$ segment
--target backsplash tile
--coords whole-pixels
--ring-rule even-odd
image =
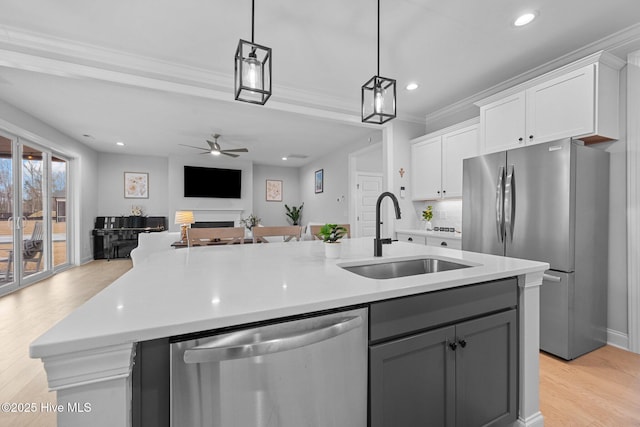
[[[433,218],[431,222],[433,227],[454,227],[457,231],[461,231],[462,221],[462,200],[445,200],[441,201],[414,202],[414,206],[418,220],[422,218],[422,212],[428,205],[433,206]],[[426,227],[425,221],[419,220],[413,225],[418,229],[425,229]]]

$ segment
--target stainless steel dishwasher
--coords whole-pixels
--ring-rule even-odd
[[[363,308],[318,316],[298,318],[290,321],[171,343],[171,422],[173,427],[247,427],[251,426],[288,427],[365,427],[367,422],[367,341],[368,309]]]

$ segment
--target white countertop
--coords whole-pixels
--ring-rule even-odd
[[[370,302],[546,270],[549,264],[530,261],[399,242],[383,246],[383,258],[373,258],[373,243],[371,238],[342,240],[342,258],[337,260],[325,259],[322,241],[314,241],[169,249],[154,254],[110,285],[33,342],[30,349],[31,357],[37,358],[218,328]],[[384,262],[390,258],[422,256],[426,255],[461,261],[476,267],[430,274],[383,280],[368,279],[340,268],[337,264],[365,262]]]
[[[417,235],[422,236],[428,237],[443,238],[447,238],[461,240],[461,233],[457,232],[443,232],[429,231],[421,229],[396,229],[396,233]]]

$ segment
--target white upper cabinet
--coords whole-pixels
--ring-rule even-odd
[[[445,198],[462,198],[463,159],[479,155],[478,120],[477,118],[447,128],[413,140],[411,148],[411,164],[412,200],[433,200]]]
[[[480,140],[482,154],[509,149],[528,144],[535,144],[568,137],[579,138],[588,143],[617,139],[619,135],[618,110],[619,82],[619,71],[625,62],[605,52],[595,54],[486,99],[477,103],[480,107]]]
[[[411,164],[412,196],[412,200],[427,200],[440,198],[441,188],[441,173],[442,169],[441,162],[442,156],[441,141],[441,137],[439,136],[411,145]]]
[[[459,130],[442,135],[442,195],[446,198],[462,198],[463,169],[463,159],[479,155],[478,125],[476,124]]]
[[[494,152],[514,148],[524,141],[525,121],[525,92],[520,92],[504,98],[482,107],[480,110],[481,133],[480,138],[483,153]]]

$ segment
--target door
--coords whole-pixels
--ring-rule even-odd
[[[513,150],[507,152],[507,179],[505,188],[512,188],[512,195],[505,194],[506,256],[550,263],[550,269],[569,272],[574,270],[573,248],[574,244],[573,202],[571,194],[572,182],[571,157],[572,145],[569,139],[534,145]]]
[[[414,144],[411,148],[411,173],[412,195],[412,200],[433,200],[442,198],[442,137],[439,136],[426,141]]]
[[[48,168],[47,156],[39,149],[29,144],[21,143],[21,189],[22,247],[21,274],[23,279],[30,276],[35,275],[46,269],[46,259],[49,255],[49,246],[45,238],[45,227],[49,226],[51,219],[51,213],[50,202],[46,196]]]
[[[524,143],[525,133],[525,92],[523,91],[483,106],[480,110],[481,136],[480,134],[482,153],[489,153],[501,151],[514,148]]]
[[[505,177],[505,162],[506,156],[505,151],[463,160],[463,192],[462,233],[462,249],[464,250],[499,255],[504,255],[502,215],[503,186]]]
[[[527,110],[526,137],[527,143],[540,143],[573,136],[595,133],[595,95],[596,88],[595,73],[595,63],[577,70],[566,74],[528,89],[526,94]]]
[[[540,291],[540,349],[568,360],[573,358],[572,349],[570,348],[571,336],[573,336],[573,325],[571,320],[573,312],[573,302],[575,273],[562,273],[549,270],[545,273]]]
[[[456,394],[457,400],[456,425],[463,427],[511,425],[517,416],[517,358],[516,309],[505,312],[458,324],[456,328],[457,346],[455,353],[456,361]]]
[[[458,198],[462,197],[463,159],[473,157],[479,155],[478,125],[474,125],[448,134],[444,135],[442,141],[442,195],[446,198]]]
[[[23,285],[30,284],[50,273],[53,267],[62,267],[69,264],[68,234],[66,210],[68,181],[66,161],[28,140],[0,131],[0,295],[13,291]],[[55,234],[56,241],[52,247],[51,240],[52,229]],[[56,256],[52,257],[51,247],[57,248]]]
[[[376,207],[377,199],[382,192],[382,185],[383,179],[381,174],[371,174],[359,173],[357,176],[357,196],[356,213],[357,227],[355,237],[371,237],[375,236],[376,223],[375,225]]]
[[[17,148],[17,138],[8,134],[0,133],[0,295],[10,292],[17,288],[17,281],[14,280],[13,269],[15,249],[14,244],[15,240],[14,231],[16,228],[15,223],[21,222],[20,218],[15,216],[14,174],[14,153]]]
[[[436,426],[455,426],[455,353],[448,348],[448,339],[455,337],[455,328],[451,326],[370,347],[370,427],[409,427],[429,425]]]

